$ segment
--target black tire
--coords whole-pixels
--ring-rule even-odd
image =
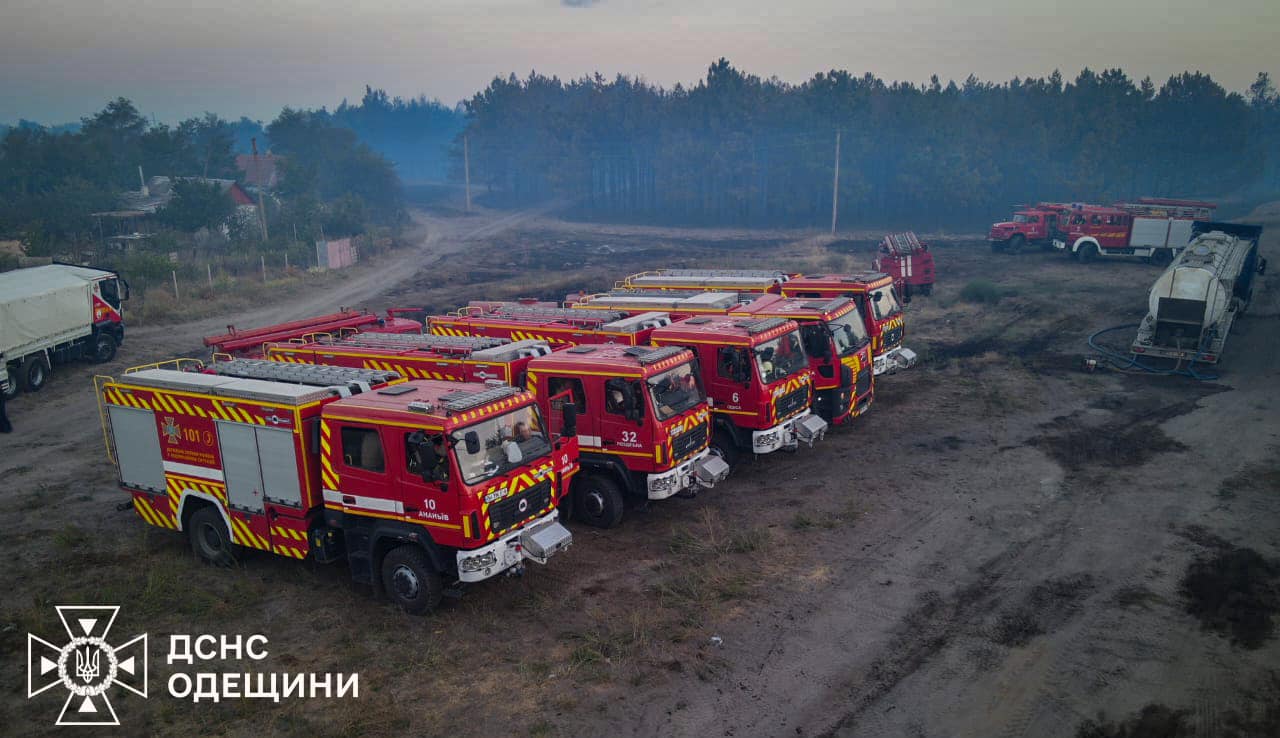
[[[103,332],[97,334],[93,339],[90,356],[90,360],[94,363],[105,363],[112,360],[115,357],[118,345],[115,337],[108,333]]]
[[[1091,243],[1087,243],[1079,248],[1077,252],[1077,258],[1082,263],[1089,263],[1095,261],[1099,255],[1097,246]]]
[[[201,559],[214,566],[229,567],[236,563],[238,547],[234,543],[224,520],[216,508],[210,505],[206,505],[195,511],[186,524],[187,533],[194,553]]]
[[[35,355],[29,357],[24,361],[21,373],[22,389],[28,392],[39,392],[47,382],[50,368],[47,359],[43,356]]]
[[[624,500],[621,488],[611,476],[592,474],[578,478],[574,484],[574,520],[603,529],[615,527],[620,523],[624,512]]]
[[[709,449],[712,454],[721,458],[732,470],[736,468],[740,460],[740,450],[730,434],[723,430],[716,430],[709,445]]]
[[[381,569],[383,589],[389,599],[408,614],[420,615],[435,609],[443,599],[443,580],[439,572],[435,571],[423,550],[415,545],[403,545],[388,552],[383,559]]]
[[[1025,237],[1020,234],[1016,234],[1010,238],[1006,250],[1012,254],[1017,254],[1021,252],[1025,244]]]
[[[17,396],[20,391],[20,383],[16,368],[10,367],[8,372],[9,378],[7,384],[7,389],[3,391],[4,399],[10,400]]]
[[[1158,266],[1165,267],[1173,261],[1173,253],[1172,249],[1158,248],[1153,250],[1152,254],[1148,258],[1148,262]]]

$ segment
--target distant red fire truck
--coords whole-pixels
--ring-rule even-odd
[[[893,278],[904,301],[909,301],[914,294],[930,295],[935,281],[933,256],[930,252],[927,243],[920,241],[914,232],[887,235],[879,246],[877,257],[873,263],[873,269],[888,274]]]
[[[244,358],[259,358],[263,356],[263,345],[267,343],[293,340],[321,334],[340,335],[370,332],[395,334],[404,333],[422,333],[422,322],[397,315],[393,310],[384,318],[364,310],[354,310],[343,308],[335,313],[249,329],[240,329],[228,324],[226,333],[203,337],[203,343],[214,351]]]
[[[1018,206],[1011,220],[994,223],[990,229],[988,238],[992,252],[1020,253],[1026,246],[1037,246],[1046,250],[1053,250],[1056,240],[1062,238],[1064,231],[1064,215],[1074,207],[1081,207],[1081,204],[1042,202],[1034,205],[1026,205]]]
[[[1054,244],[1076,259],[1085,262],[1100,258],[1131,257],[1145,258],[1155,264],[1168,264],[1191,239],[1195,220],[1208,220],[1216,205],[1200,201],[1145,198],[1135,203],[1118,203],[1114,206],[1074,206],[1065,217],[1064,233]]]

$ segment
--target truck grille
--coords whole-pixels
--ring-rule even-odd
[[[672,444],[672,460],[677,462],[700,448],[706,443],[707,433],[707,425],[703,423],[673,439]]]
[[[808,387],[802,387],[777,399],[775,404],[776,418],[780,421],[787,418],[803,409],[807,403],[808,399]]]
[[[855,384],[855,397],[861,397],[871,388],[873,372],[871,367],[863,367],[858,373]]]
[[[901,342],[903,333],[902,327],[897,327],[892,329],[884,331],[882,335],[882,346],[887,349],[895,347]]]
[[[548,480],[539,483],[528,489],[491,505],[488,512],[491,530],[496,533],[506,530],[534,516],[550,504],[551,494],[551,484]],[[521,501],[526,502],[522,511]]]

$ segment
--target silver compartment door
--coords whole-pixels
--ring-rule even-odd
[[[109,405],[108,412],[120,477],[124,485],[162,492],[166,489],[163,461],[153,411]]]
[[[263,510],[263,484],[255,428],[251,425],[221,421],[216,421],[229,503],[232,508],[259,513]]]
[[[265,495],[272,502],[301,507],[301,492],[299,480],[299,471],[296,463],[297,455],[294,444],[294,435],[292,431],[279,429],[258,427],[256,433],[257,448],[260,459],[266,459],[271,463],[261,464],[261,472]]]

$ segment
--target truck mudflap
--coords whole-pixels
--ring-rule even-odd
[[[752,432],[752,451],[756,454],[766,454],[782,449],[791,450],[797,448],[801,441],[811,447],[818,440],[822,440],[828,427],[828,422],[806,409],[803,413],[769,429]]]
[[[572,533],[559,522],[557,510],[551,512],[483,547],[457,552],[458,577],[460,581],[470,583],[481,581],[501,573],[521,570],[525,558],[544,565],[550,557],[568,548],[572,542]]]
[[[711,454],[707,448],[666,472],[648,474],[646,478],[647,498],[651,500],[662,500],[676,495],[693,496],[702,488],[710,488],[727,477],[729,472],[729,466],[719,457]]]
[[[875,375],[891,374],[897,371],[913,367],[918,361],[918,355],[913,350],[903,347],[898,347],[875,357],[873,364],[873,371]]]

